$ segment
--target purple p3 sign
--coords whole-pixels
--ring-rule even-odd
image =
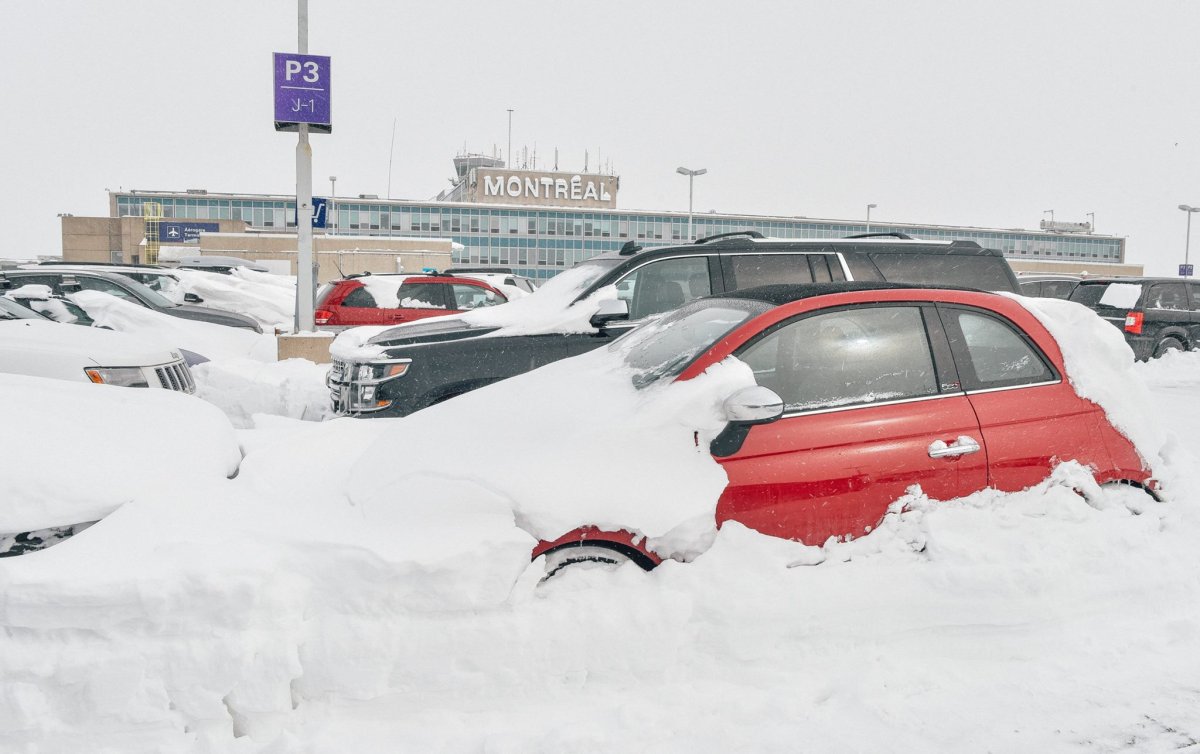
[[[313,132],[331,133],[331,88],[330,57],[292,53],[277,53],[273,53],[274,63],[274,117],[276,131],[297,131],[299,124],[309,124]]]

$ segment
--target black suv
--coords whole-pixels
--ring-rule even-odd
[[[61,296],[81,290],[92,290],[110,294],[160,313],[181,318],[252,330],[259,334],[263,330],[256,320],[240,314],[187,304],[176,304],[150,288],[122,274],[116,269],[82,269],[70,270],[51,267],[47,269],[0,271],[0,291],[30,285],[45,285],[50,287],[53,294]]]
[[[833,240],[770,240],[753,231],[711,236],[688,245],[644,250],[630,242],[619,252],[596,256],[549,281],[530,296],[491,310],[395,327],[376,335],[362,348],[351,351],[338,346],[328,379],[336,413],[366,416],[402,416],[491,383],[603,346],[642,322],[704,296],[770,284],[876,281],[958,286],[1017,293],[1018,281],[1001,252],[968,241],[936,242],[916,240],[901,234],[873,234]],[[597,291],[615,285],[617,300],[585,302]],[[575,306],[581,307],[578,317],[570,317]],[[574,320],[579,323],[573,327],[561,323]]]
[[[1173,278],[1125,277],[1088,279],[1080,282],[1071,293],[1070,300],[1083,304],[1122,330],[1138,361],[1157,357],[1170,350],[1189,350],[1200,344],[1200,283]]]

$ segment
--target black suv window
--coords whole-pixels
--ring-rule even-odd
[[[1012,291],[1007,264],[1002,258],[989,256],[958,254],[939,254],[911,252],[877,253],[868,254],[887,282],[967,287],[984,290]]]
[[[635,320],[674,309],[688,302],[711,293],[711,286],[708,257],[683,257],[656,261],[634,270],[616,283],[619,296],[629,302],[630,320]]]
[[[954,354],[964,390],[976,390],[1009,387],[1056,380],[1058,376],[1051,368],[1048,361],[1032,343],[1010,323],[978,311],[956,308],[940,307]]]
[[[791,322],[749,345],[738,357],[752,367],[758,383],[775,391],[782,397],[788,412],[852,406],[934,395],[938,393],[937,377],[921,312],[916,305],[848,308],[805,317]]]
[[[1185,286],[1181,283],[1161,283],[1151,286],[1145,298],[1144,307],[1148,309],[1173,310],[1189,310],[1189,306]]]
[[[1042,290],[1042,294],[1044,297],[1060,299],[1067,299],[1078,284],[1076,281],[1064,280],[1058,281],[1045,281]]]
[[[787,253],[773,254],[733,254],[725,257],[731,288],[735,290],[773,284],[801,284],[814,282],[807,254]],[[825,279],[828,280],[828,268],[825,269]]]

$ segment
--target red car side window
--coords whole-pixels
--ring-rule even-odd
[[[934,395],[938,393],[938,381],[921,311],[917,306],[883,306],[836,310],[798,319],[771,333],[742,352],[739,357],[751,366],[759,383],[782,396],[787,412],[805,411],[863,405]]]
[[[1047,359],[1015,325],[984,312],[950,307],[939,307],[955,357],[964,388],[968,390],[984,390],[1055,381],[1058,377]]]

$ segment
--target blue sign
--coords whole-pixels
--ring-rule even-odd
[[[274,118],[276,131],[297,131],[299,124],[308,124],[312,132],[331,133],[331,86],[330,57],[292,53],[274,53]]]
[[[1179,264],[1179,276],[1184,277],[1189,277],[1193,276],[1194,272],[1194,265],[1190,264]]]
[[[318,197],[313,197],[313,212],[312,227],[322,229],[327,228],[327,208],[328,202],[326,198]]]
[[[219,223],[185,222],[164,222],[159,222],[159,241],[163,244],[197,242],[201,232],[219,232]]]

